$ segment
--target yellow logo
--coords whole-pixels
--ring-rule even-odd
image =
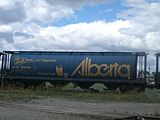
[[[56,75],[60,77],[63,76],[63,70],[62,66],[56,66]]]
[[[111,77],[122,77],[130,79],[130,65],[128,64],[120,64],[116,63],[112,64],[103,64],[97,65],[99,64],[93,64],[91,63],[91,59],[89,59],[88,57],[82,61],[76,68],[71,75],[71,76],[75,76],[73,75],[78,74],[82,76],[83,77],[95,77],[100,76],[113,78]]]

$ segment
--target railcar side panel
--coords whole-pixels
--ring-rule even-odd
[[[72,79],[77,80],[81,79],[85,81],[89,80],[96,81],[98,80],[100,82],[121,80],[123,81],[136,80],[137,62],[137,54],[135,53],[106,53],[108,52],[103,53],[99,52],[99,53],[89,53],[70,52],[62,53],[58,52],[48,53],[43,52],[41,53],[34,53],[30,52],[25,53],[21,52],[23,53],[13,53],[11,59],[11,69],[9,74],[10,76],[19,77],[28,77],[28,76],[32,78],[44,78],[54,80],[54,79],[59,80],[63,79],[66,80]]]

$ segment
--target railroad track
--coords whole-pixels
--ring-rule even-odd
[[[160,120],[160,117],[150,116],[145,116],[141,115],[143,116],[135,116],[125,117],[119,118],[115,118],[115,120]]]
[[[0,107],[5,107],[18,109],[31,111],[35,111],[49,113],[61,114],[78,116],[93,118],[95,118],[103,120],[160,120],[160,117],[148,116],[143,116],[145,115],[139,116],[135,116],[123,114],[112,113],[102,114],[87,113],[81,112],[71,111],[60,109],[55,108],[49,109],[41,107],[29,106],[28,106],[24,104],[19,104],[4,102],[0,102]]]

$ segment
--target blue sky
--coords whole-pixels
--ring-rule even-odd
[[[58,20],[55,22],[53,22],[53,25],[58,26],[63,26],[69,24],[74,24],[82,22],[89,22],[87,23],[95,21],[104,20],[108,22],[112,22],[118,19],[117,17],[117,13],[119,13],[124,10],[128,8],[120,1],[122,0],[117,0],[109,3],[103,3],[96,5],[88,5],[81,8],[75,11],[75,12],[74,16],[73,16],[69,18],[65,18]]]

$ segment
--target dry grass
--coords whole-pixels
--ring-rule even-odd
[[[15,101],[20,100],[24,101],[34,99],[45,98],[50,97],[54,97],[68,99],[80,101],[84,101],[101,102],[112,102],[110,101],[119,102],[128,102],[147,103],[160,103],[160,91],[156,89],[146,89],[145,92],[140,93],[134,92],[123,93],[113,92],[109,92],[105,93],[103,92],[97,93],[85,92],[81,92],[73,91],[72,85],[68,85],[62,89],[49,88],[47,89],[37,89],[35,90],[31,89],[15,88],[6,88],[0,89],[0,100],[11,101]],[[96,87],[102,90],[102,86],[100,85],[96,86],[93,87]]]

